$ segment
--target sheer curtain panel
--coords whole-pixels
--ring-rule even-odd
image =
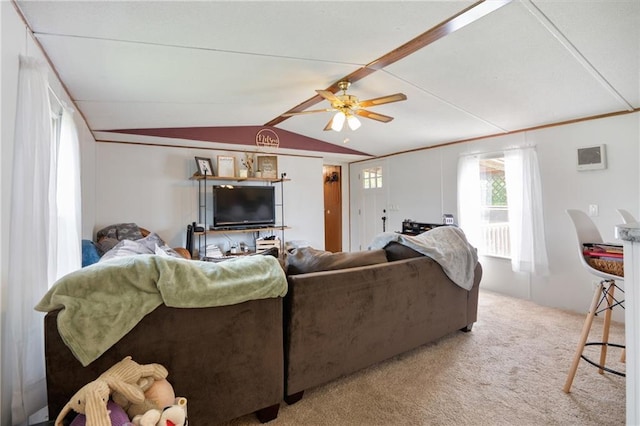
[[[548,275],[548,262],[544,230],[541,181],[536,152],[532,147],[509,149],[501,153],[504,157],[504,167],[508,205],[508,218],[512,271],[517,272],[527,272],[539,275]],[[471,244],[477,247],[482,244],[480,232],[481,226],[481,201],[482,193],[480,185],[480,158],[476,155],[460,157],[458,168],[458,191],[459,221],[462,228]]]
[[[73,110],[63,105],[58,147],[57,162],[56,166],[57,172],[57,236],[56,265],[55,278],[57,279],[73,271],[81,268],[81,199],[79,146],[77,132],[73,118]]]
[[[512,253],[511,261],[513,272],[529,272],[538,275],[548,275],[548,261],[544,231],[541,178],[540,177],[537,154],[534,148],[529,147],[504,151],[507,196],[509,201],[509,222]]]
[[[481,237],[480,233],[481,223],[480,217],[481,207],[481,191],[479,181],[480,171],[479,162],[479,158],[475,156],[467,156],[459,158],[458,171],[458,212],[459,222],[469,242],[476,248],[481,245]]]
[[[49,258],[50,236],[55,229],[50,213],[55,205],[55,187],[51,185],[52,160],[55,156],[52,144],[52,131],[46,65],[34,58],[20,57],[20,63],[13,166],[10,226],[7,317],[5,323],[3,355],[8,357],[9,370],[6,374],[11,374],[12,425],[27,425],[29,416],[47,405],[44,361],[43,314],[35,311],[34,307],[48,289],[50,282]]]

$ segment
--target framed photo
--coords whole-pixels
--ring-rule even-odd
[[[235,157],[229,156],[219,155],[217,157],[218,175],[220,177],[235,177]]]
[[[195,159],[197,166],[197,174],[203,176],[214,176],[213,170],[213,166],[211,160],[211,159],[203,157],[197,157],[196,155]]]
[[[263,178],[277,179],[278,175],[277,168],[277,156],[258,156],[257,161],[257,170],[261,171]]]

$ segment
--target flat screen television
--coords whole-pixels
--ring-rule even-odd
[[[239,186],[222,185],[213,187],[213,229],[223,229],[275,226],[275,191],[273,186]]]

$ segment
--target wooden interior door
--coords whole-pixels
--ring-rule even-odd
[[[323,165],[324,195],[324,214],[325,236],[325,250],[333,252],[338,252],[342,251],[342,202],[341,189],[342,183],[341,170],[341,166],[335,166]]]

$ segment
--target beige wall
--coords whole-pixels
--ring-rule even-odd
[[[96,154],[96,211],[94,232],[107,225],[123,222],[135,222],[148,229],[156,232],[172,246],[184,246],[187,225],[198,220],[198,182],[189,179],[195,171],[195,156],[206,157],[214,160],[220,154],[240,156],[239,153],[211,150],[173,147],[127,145],[111,143],[97,143]],[[285,240],[304,240],[319,248],[324,247],[322,158],[287,156],[281,154],[278,158],[278,172],[287,172],[287,181],[282,184],[283,194],[280,193],[280,184],[276,184],[276,201],[280,205],[280,197],[284,197],[284,224],[289,227],[284,236]],[[253,242],[253,234],[240,234],[231,233],[218,236],[209,236],[206,242],[228,247],[230,242]],[[206,193],[211,207],[211,182]],[[280,224],[281,211],[278,205],[277,218]]]

